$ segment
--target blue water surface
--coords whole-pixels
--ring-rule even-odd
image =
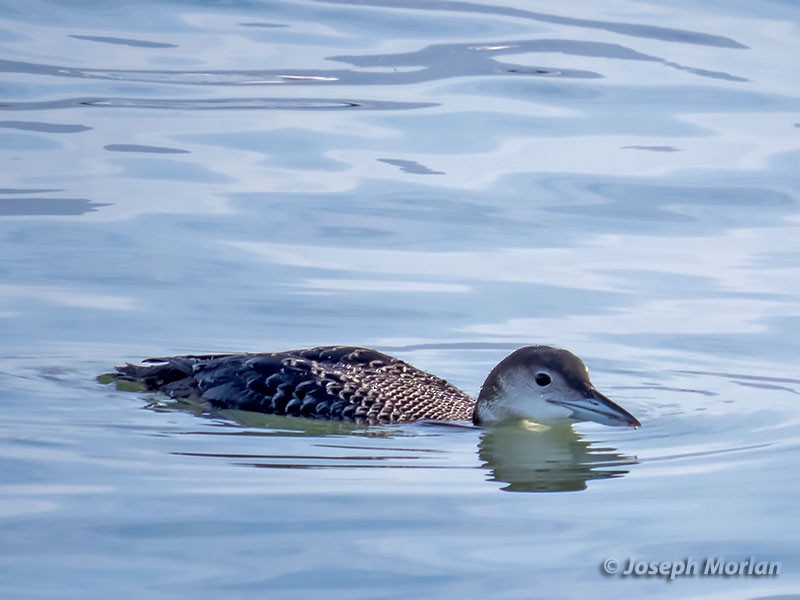
[[[201,1],[0,0],[0,432],[0,597],[5,598],[623,598],[786,598],[800,595],[799,515],[800,395],[800,74],[796,57],[800,9],[794,2],[588,2],[417,0]],[[180,353],[271,351],[325,344],[357,344],[390,352],[475,394],[492,365],[515,348],[536,342],[567,347],[584,357],[596,386],[631,410],[645,425],[635,432],[582,423],[567,431],[494,430],[414,424],[370,428],[179,409],[163,399],[101,386],[94,377],[125,361]],[[604,560],[681,561],[691,558],[780,562],[780,575],[637,577],[603,573]]]

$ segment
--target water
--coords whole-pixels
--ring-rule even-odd
[[[0,588],[3,598],[406,598],[410,597],[583,598],[786,598],[800,593],[796,464],[800,455],[798,344],[800,86],[796,62],[799,9],[790,2],[661,3],[525,2],[174,1],[122,3],[28,0],[0,2],[0,162],[0,326],[2,333],[0,475]],[[124,361],[177,353],[272,350],[343,343],[373,346],[402,357],[475,393],[494,363],[518,345],[547,342],[572,349],[588,362],[594,383],[645,423],[637,432],[586,424],[548,432],[415,425],[368,428],[239,415],[197,415],[160,400],[99,386],[93,377]],[[781,575],[677,578],[603,576],[603,560],[677,561],[715,557],[739,560],[780,561]]]

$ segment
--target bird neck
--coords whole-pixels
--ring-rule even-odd
[[[487,378],[481,388],[473,411],[473,423],[476,424],[503,420],[509,417],[506,409],[510,403],[506,400],[507,393],[506,384],[494,368]]]

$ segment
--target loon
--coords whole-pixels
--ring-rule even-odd
[[[566,350],[543,345],[521,347],[506,357],[489,373],[476,400],[444,380],[389,355],[367,348],[348,346],[328,346],[271,353],[188,355],[147,359],[140,365],[128,364],[117,367],[111,378],[119,382],[136,382],[148,391],[161,392],[174,399],[207,404],[216,409],[234,409],[272,414],[373,424],[410,422],[424,419],[445,421],[470,420],[476,425],[509,420],[528,420],[543,424],[567,420],[596,422],[611,426],[641,427],[640,423],[633,415],[598,391],[590,381],[587,368],[577,356]]]

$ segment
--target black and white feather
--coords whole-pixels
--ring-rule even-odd
[[[161,392],[176,399],[205,401],[215,408],[247,410],[271,414],[354,421],[372,424],[415,421],[420,419],[463,420],[472,418],[474,402],[469,396],[442,379],[416,368],[401,360],[371,349],[345,346],[332,346],[273,353],[202,355],[192,355],[147,359],[144,365],[117,366],[116,379],[139,382],[149,390]]]

